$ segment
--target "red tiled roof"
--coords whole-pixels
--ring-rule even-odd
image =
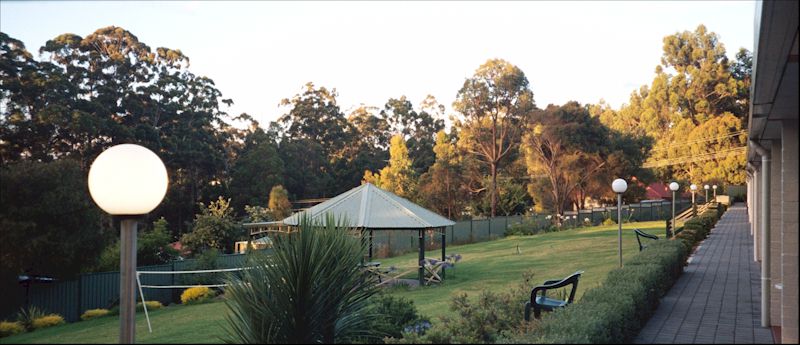
[[[651,200],[658,199],[671,199],[671,193],[667,185],[660,182],[655,182],[646,187],[647,194],[646,198]]]

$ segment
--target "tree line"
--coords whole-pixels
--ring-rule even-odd
[[[648,159],[681,157],[710,150],[708,142],[723,149],[742,142],[738,135],[711,142],[703,140],[745,128],[751,55],[743,49],[731,64],[718,37],[701,26],[693,32],[679,32],[664,39],[664,53],[652,84],[634,91],[629,102],[616,111],[603,102],[584,105],[573,101],[560,105],[537,106],[529,80],[518,66],[501,59],[489,59],[464,80],[450,111],[431,95],[416,105],[400,94],[380,107],[362,105],[346,112],[339,107],[337,90],[308,82],[298,93],[281,101],[282,115],[275,121],[261,125],[249,114],[228,115],[224,105],[232,105],[210,78],[190,72],[190,58],[177,49],[152,48],[119,26],[102,28],[85,37],[66,33],[44,43],[36,60],[21,41],[0,32],[0,154],[3,189],[0,193],[3,271],[76,272],[97,264],[97,256],[114,257],[115,227],[90,200],[85,181],[91,163],[105,148],[122,143],[138,143],[156,152],[166,164],[171,184],[163,203],[146,218],[146,230],[164,252],[165,241],[180,240],[199,251],[210,247],[230,252],[234,240],[244,236],[238,222],[282,218],[290,207],[289,200],[331,197],[368,181],[454,219],[524,213],[535,211],[556,213],[614,200],[608,183],[616,177],[626,178],[631,186],[625,197],[631,202],[643,198],[648,183],[671,178],[740,183],[744,158],[727,157],[657,169],[642,168]],[[244,129],[230,125],[233,121],[245,123]]]

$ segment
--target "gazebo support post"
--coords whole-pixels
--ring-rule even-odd
[[[446,262],[446,227],[442,227],[441,230],[441,246],[442,256],[441,260]],[[442,279],[446,278],[445,277],[446,267],[442,267]]]
[[[419,269],[418,273],[419,285],[422,286],[424,285],[424,270],[423,263],[425,256],[424,238],[423,233],[424,229],[418,229],[419,245]]]
[[[373,256],[373,242],[374,234],[373,229],[369,229],[369,260],[371,263]]]

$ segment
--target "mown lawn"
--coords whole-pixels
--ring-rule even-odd
[[[521,283],[525,272],[532,271],[534,282],[538,284],[546,280],[562,278],[578,270],[585,271],[578,284],[577,299],[589,288],[600,285],[609,271],[618,266],[617,225],[582,228],[533,236],[511,237],[489,242],[447,247],[447,254],[461,254],[462,258],[454,270],[448,271],[444,284],[420,289],[394,288],[391,293],[413,299],[421,315],[435,316],[453,312],[449,309],[451,297],[455,294],[466,293],[471,296],[477,295],[481,290],[502,291],[510,289]],[[664,221],[629,223],[623,226],[623,260],[639,252],[633,228],[664,238]],[[382,266],[412,266],[418,259],[418,253],[411,253],[398,257],[380,260]],[[428,257],[441,257],[441,250],[427,252]],[[416,279],[416,272],[404,277]],[[518,244],[520,254],[516,254]]]
[[[617,232],[615,225],[584,228],[524,237],[510,237],[494,241],[458,246],[449,246],[447,252],[462,255],[462,259],[453,271],[448,271],[445,284],[415,289],[391,288],[390,293],[412,299],[421,313],[429,318],[450,313],[449,303],[453,294],[466,293],[473,297],[482,290],[504,291],[520,283],[524,272],[532,270],[536,282],[563,277],[577,270],[586,271],[580,281],[577,296],[578,300],[587,289],[601,284],[607,273],[618,265],[617,252]],[[171,306],[152,312],[153,333],[148,333],[146,322],[142,313],[137,315],[137,343],[221,343],[225,332],[225,319],[226,309],[223,303],[216,302],[194,306]],[[74,323],[0,339],[0,343],[110,343],[117,342],[119,331],[118,317],[106,317],[99,319]],[[629,258],[638,251],[635,236],[631,229],[638,228],[663,238],[664,221],[625,224],[623,235],[623,258]],[[413,266],[417,259],[417,252],[381,261],[383,267],[392,266]],[[439,257],[441,251],[435,250],[427,254],[433,257]],[[411,273],[406,278],[415,278],[417,273]]]

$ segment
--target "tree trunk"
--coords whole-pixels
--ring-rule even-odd
[[[497,197],[497,163],[492,163],[491,166],[492,179],[491,194],[491,217],[496,217]]]

